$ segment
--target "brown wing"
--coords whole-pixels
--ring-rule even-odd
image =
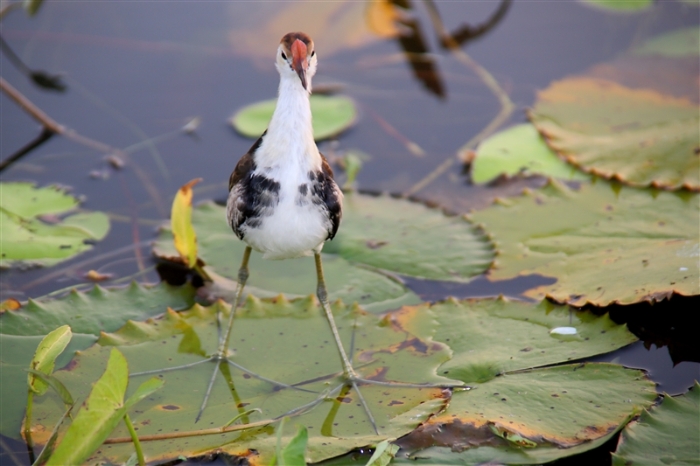
[[[238,162],[229,179],[229,193],[227,201],[227,218],[229,225],[240,239],[243,239],[243,233],[240,226],[247,220],[250,210],[246,204],[245,185],[250,179],[256,167],[253,155],[261,145],[265,132],[253,145],[250,149]]]
[[[234,186],[240,182],[250,173],[255,170],[255,163],[253,157],[253,155],[261,145],[263,138],[266,134],[266,130],[249,150],[239,161],[230,176],[228,188],[230,192]]]
[[[342,216],[342,192],[334,180],[334,174],[325,157],[321,153],[322,163],[322,169],[318,176],[319,186],[317,193],[323,200],[328,210],[330,225],[327,240],[331,240],[336,234],[339,227]]]

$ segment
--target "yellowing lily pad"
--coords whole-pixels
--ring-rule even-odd
[[[652,407],[642,413],[639,419],[628,424],[622,432],[617,449],[613,455],[613,466],[634,465],[662,466],[667,465],[696,465],[700,463],[700,442],[698,436],[700,429],[700,384],[696,381],[694,387],[684,395],[673,397],[666,395],[660,405]]]
[[[520,124],[502,131],[487,139],[480,144],[476,152],[476,157],[471,165],[471,178],[474,183],[479,184],[488,183],[501,176],[511,177],[520,175],[525,176],[539,175],[567,180],[586,180],[590,178],[575,167],[563,161],[549,148],[536,129],[530,124]]]
[[[310,99],[314,137],[317,140],[325,139],[336,135],[353,125],[356,118],[356,110],[354,102],[349,97],[335,96],[312,95]],[[252,138],[258,138],[266,129],[276,106],[276,99],[271,99],[244,107],[231,118],[231,124],[240,134]]]
[[[538,274],[557,278],[555,283],[530,290],[525,294],[534,298],[549,297],[557,301],[581,306],[587,303],[603,306],[613,303],[626,304],[664,299],[674,293],[688,296],[700,294],[698,227],[700,216],[700,196],[696,194],[634,189],[599,181],[593,184],[583,184],[577,192],[553,180],[549,185],[539,191],[527,191],[523,196],[503,201],[484,210],[473,213],[471,217],[489,231],[497,245],[498,255],[489,276],[494,279],[505,279],[523,275]]]
[[[408,436],[398,442],[401,447],[411,452],[408,460],[398,464],[480,464],[484,463],[507,464],[540,464],[585,451],[599,445],[627,423],[632,416],[652,405],[657,395],[652,382],[646,379],[642,371],[626,369],[618,365],[589,363],[567,365],[526,371],[498,377],[467,392],[455,393],[446,411],[432,418]]]
[[[539,93],[537,101],[530,115],[533,123],[546,138],[550,146],[567,160],[587,171],[608,178],[614,178],[635,186],[649,186],[700,190],[700,136],[697,130],[700,124],[698,106],[688,100],[668,96],[649,89],[631,89],[609,81],[582,77],[576,77],[553,83],[548,89]]]
[[[362,385],[361,391],[377,421],[378,435],[374,432],[354,390],[340,389],[340,361],[323,311],[312,297],[290,302],[282,298],[266,302],[251,297],[237,312],[230,347],[230,360],[264,377],[298,387],[294,389],[269,382],[225,364],[221,367],[206,410],[197,424],[195,419],[214,365],[208,363],[157,375],[165,382],[163,389],[139,404],[139,409],[130,416],[140,436],[191,431],[223,426],[237,415],[259,407],[263,413],[243,414],[239,422],[245,423],[274,418],[318,400],[318,405],[294,417],[294,422],[306,426],[309,434],[307,461],[318,461],[389,438],[396,438],[410,431],[445,406],[448,394],[437,388],[415,388]],[[83,398],[103,368],[111,347],[116,345],[126,357],[131,373],[154,370],[201,361],[218,348],[217,311],[226,319],[230,309],[224,302],[208,307],[196,306],[182,313],[169,312],[161,318],[143,322],[131,322],[114,334],[104,334],[96,345],[77,355],[67,369],[53,373],[78,398]],[[451,381],[436,375],[435,369],[449,358],[449,348],[428,338],[435,326],[429,317],[407,309],[400,319],[380,319],[363,311],[336,303],[333,309],[342,340],[351,351],[357,370],[366,378],[419,383],[442,383]],[[274,427],[269,425],[238,432],[194,437],[142,442],[146,460],[158,462],[215,451],[245,456],[254,448],[257,464],[268,464],[277,443]],[[48,395],[35,401],[35,442],[46,440],[42,436],[61,414],[57,402]],[[103,445],[88,462],[125,462],[134,450],[130,443]],[[126,429],[119,425],[111,437],[128,437]],[[289,443],[292,434],[285,431],[281,444]]]
[[[31,183],[3,182],[0,186],[0,249],[2,253],[0,260],[0,269],[15,266],[47,266],[56,264],[84,251],[91,249],[93,243],[104,238],[109,230],[109,218],[101,212],[77,213],[64,218],[58,218],[78,206],[78,200],[55,187],[35,188]]]

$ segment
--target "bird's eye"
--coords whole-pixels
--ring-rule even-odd
[[[288,59],[287,58],[286,54],[283,52],[281,52],[281,55],[284,60]]]
[[[311,57],[312,57],[316,55],[315,49],[313,52],[312,50]]]

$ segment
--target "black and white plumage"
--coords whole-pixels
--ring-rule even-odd
[[[342,214],[342,193],[333,178],[333,171],[317,147],[313,138],[309,97],[311,81],[316,69],[316,56],[311,38],[302,33],[291,33],[284,36],[278,48],[276,64],[281,77],[277,105],[267,130],[239,161],[229,180],[229,194],[227,202],[227,216],[229,224],[238,237],[267,259],[285,259],[319,253],[325,241],[333,238],[337,232]]]

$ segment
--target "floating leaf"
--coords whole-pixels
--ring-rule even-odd
[[[634,53],[638,55],[658,55],[670,57],[698,57],[700,54],[700,28],[694,27],[690,27],[677,30],[657,36],[647,41],[640,47],[634,50]],[[695,5],[699,3],[695,0]]]
[[[414,453],[409,456],[419,459],[414,464],[539,464],[586,451],[599,445],[627,423],[630,417],[653,404],[656,394],[653,383],[644,377],[643,372],[611,364],[587,363],[537,369],[497,377],[466,392],[455,392],[446,411],[433,417],[413,432],[397,442],[403,449]]]
[[[586,171],[608,178],[614,178],[635,186],[652,186],[676,189],[682,187],[700,191],[700,140],[697,129],[700,124],[697,104],[685,99],[665,95],[650,89],[632,89],[610,81],[584,77],[574,77],[552,83],[549,88],[540,92],[530,116],[533,123],[546,138],[550,146],[568,161]]]
[[[356,301],[374,311],[399,308],[401,304],[417,304],[420,300],[396,281],[367,267],[385,270],[393,273],[442,280],[465,281],[485,271],[494,255],[486,237],[462,217],[447,217],[437,210],[419,204],[383,196],[347,195],[345,201],[344,215],[338,234],[332,241],[325,243],[323,261],[327,284],[331,298],[351,302]],[[226,208],[205,202],[193,210],[193,224],[200,237],[199,256],[207,265],[204,270],[219,284],[236,279],[245,244],[234,235],[224,220]],[[258,296],[275,296],[281,292],[291,296],[297,296],[316,290],[316,276],[312,257],[278,261],[265,261],[258,253],[253,253],[249,264],[250,274],[248,291]],[[179,257],[171,245],[173,235],[166,229],[161,232],[154,249],[156,255],[165,259]],[[217,295],[232,296],[235,288],[230,281],[225,290],[216,290]],[[432,241],[424,241],[428,234]]]
[[[527,191],[523,196],[505,201],[473,214],[471,219],[484,225],[497,243],[498,256],[490,275],[492,279],[505,279],[523,275],[538,274],[557,278],[557,282],[527,291],[526,295],[535,298],[550,297],[557,301],[582,306],[587,303],[603,306],[613,303],[628,304],[643,301],[657,301],[676,293],[687,296],[699,294],[699,250],[697,228],[700,211],[700,196],[696,194],[634,189],[599,181],[591,185],[583,184],[577,192],[554,181],[539,191]]]
[[[356,111],[354,102],[349,97],[316,95],[312,95],[310,99],[314,137],[317,140],[325,139],[336,135],[353,125],[356,118]],[[232,117],[231,123],[238,132],[247,137],[258,138],[266,130],[275,108],[277,100],[271,99],[244,107]]]
[[[235,236],[225,220],[225,208],[206,201],[193,209],[193,225],[199,236],[199,257],[208,265],[203,269],[216,282],[211,294],[216,296],[233,299],[236,286],[235,282],[246,245]],[[323,254],[323,263],[330,299],[341,299],[347,302],[356,301],[367,308],[375,311],[398,308],[403,304],[416,304],[420,302],[418,296],[408,290],[399,282],[376,272],[353,266],[341,257]],[[298,297],[316,291],[316,276],[313,258],[301,258],[278,261],[263,260],[260,254],[253,252],[249,262],[250,277],[247,282],[245,291],[260,297],[272,297],[284,292],[288,297]],[[172,245],[172,233],[165,227],[154,246],[155,256],[170,260],[178,260],[179,256]]]
[[[567,306],[556,305],[545,300],[537,304],[499,299],[461,301],[449,300],[429,306],[439,327],[432,339],[449,345],[453,352],[453,357],[439,368],[438,374],[471,383],[483,383],[505,373],[577,360],[613,351],[638,340],[625,326],[615,324],[608,315],[598,316],[590,312],[575,312]],[[569,324],[577,329],[576,335],[552,335],[551,330]]]
[[[58,446],[47,462],[47,466],[73,464],[82,464],[104,441],[120,422],[126,413],[127,409],[162,386],[162,382],[158,380],[146,381],[137,391],[135,398],[125,404],[124,399],[128,382],[128,375],[127,361],[118,350],[113,348],[110,354],[108,363],[103,375],[98,379],[87,398],[84,405],[77,414]]]
[[[198,424],[194,422],[214,364],[201,364],[187,369],[159,374],[165,382],[164,389],[143,402],[131,417],[141,436],[160,433],[181,432],[224,425],[237,413],[260,407],[266,420],[282,415],[307,403],[322,400],[315,408],[292,419],[309,429],[307,459],[317,461],[344,453],[352,449],[403,435],[443,407],[447,400],[442,390],[362,385],[361,390],[376,419],[380,435],[375,434],[353,390],[339,391],[341,363],[324,314],[314,298],[267,301],[249,298],[237,312],[231,342],[231,360],[265,377],[313,391],[308,392],[284,388],[256,378],[231,366],[221,366],[206,410]],[[117,345],[128,360],[132,373],[203,361],[204,356],[215,352],[218,345],[216,312],[221,311],[225,320],[229,307],[220,302],[206,309],[197,305],[190,311],[180,313],[168,312],[164,317],[146,322],[130,322],[116,334],[104,334],[99,344],[77,355],[70,367],[54,374],[77,396],[83,395],[104,364],[110,345]],[[355,366],[362,376],[384,380],[443,383],[449,380],[435,375],[436,368],[450,357],[447,347],[429,340],[434,324],[430,316],[407,309],[397,318],[380,319],[373,315],[335,303],[333,309],[341,337],[349,349],[352,340]],[[147,458],[155,462],[217,450],[234,455],[248,455],[251,448],[259,452],[259,463],[266,464],[275,452],[276,436],[272,425],[239,432],[141,443]],[[48,397],[43,397],[35,404],[35,440],[40,443],[43,426],[50,426],[60,415],[57,404]],[[131,456],[131,446],[127,443],[107,445],[89,461],[123,462]],[[124,426],[118,426],[114,436],[127,436]],[[240,421],[247,423],[259,419],[245,416]],[[283,436],[282,444],[290,443],[291,436]]]
[[[337,254],[349,261],[404,275],[435,280],[456,281],[466,281],[480,274],[489,267],[493,258],[493,252],[485,236],[475,228],[462,216],[447,216],[442,212],[417,203],[404,201],[387,196],[365,196],[353,194],[345,197],[342,224],[334,240],[325,244],[324,250],[329,253]]]
[[[124,288],[106,289],[96,285],[88,292],[71,291],[68,295],[60,298],[39,298],[35,300],[30,299],[20,310],[8,311],[0,315],[0,333],[14,335],[44,335],[62,324],[70,325],[74,333],[98,335],[103,331],[108,332],[117,330],[129,319],[142,320],[163,313],[168,307],[177,310],[188,308],[193,304],[195,291],[190,285],[175,287],[162,283],[149,288],[135,282]]]
[[[191,222],[192,206],[192,187],[201,181],[201,178],[197,178],[182,186],[178,191],[173,201],[171,212],[171,229],[173,233],[175,246],[187,268],[193,268],[197,262],[197,238]]]
[[[2,382],[0,386],[0,434],[15,439],[20,439],[21,422],[24,416],[27,397],[27,371],[35,351],[44,336],[20,336],[0,334],[0,372],[2,376]],[[97,336],[80,334],[74,334],[72,339],[68,346],[56,360],[55,367],[62,367],[70,361],[76,350],[87,348],[97,340]],[[47,426],[49,434],[54,426]],[[58,404],[57,409],[62,409]]]
[[[54,265],[79,253],[91,249],[91,244],[105,237],[109,229],[109,218],[101,212],[80,213],[72,215],[55,225],[43,222],[39,216],[63,214],[77,206],[78,200],[54,187],[36,189],[31,183],[1,182],[0,187],[0,248],[2,252],[0,267],[23,266]]]
[[[579,0],[583,3],[594,7],[616,12],[635,12],[644,10],[653,5],[653,0]]]
[[[567,180],[586,180],[590,178],[581,172],[573,166],[561,160],[546,144],[535,128],[530,124],[520,124],[500,132],[481,143],[477,149],[476,156],[471,165],[471,178],[473,182],[479,184],[488,183],[500,176],[512,177],[518,175],[527,176],[538,175]]]
[[[46,335],[42,340],[38,346],[31,361],[30,368],[49,376],[54,370],[56,358],[62,353],[72,338],[72,333],[69,325],[63,325]],[[48,387],[45,381],[38,378],[31,372],[28,376],[28,383],[29,389],[39,395],[43,395]]]
[[[644,411],[639,419],[627,425],[621,434],[616,452],[613,455],[613,465],[647,465],[651,466],[660,465],[695,465],[700,464],[700,444],[697,439],[700,431],[700,384],[696,381],[693,388],[685,395],[674,397],[666,395],[661,404]]]

